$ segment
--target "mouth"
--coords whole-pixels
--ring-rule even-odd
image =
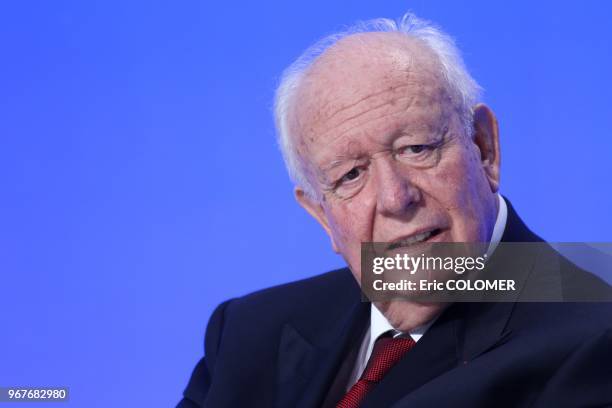
[[[421,243],[430,241],[442,232],[442,229],[438,228],[436,228],[426,231],[396,240],[388,245],[387,250],[393,250],[399,248],[405,247],[409,247]]]

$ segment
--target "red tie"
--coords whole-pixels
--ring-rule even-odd
[[[358,408],[366,396],[393,366],[417,343],[410,337],[404,338],[379,337],[376,341],[370,358],[359,380],[355,383],[338,404],[336,408]]]

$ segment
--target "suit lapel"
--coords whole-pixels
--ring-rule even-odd
[[[361,335],[368,324],[369,303],[361,302],[359,289],[351,275],[354,284],[348,291],[346,285],[338,290],[345,295],[332,300],[335,309],[320,310],[316,318],[320,321],[315,330],[301,327],[299,323],[288,322],[283,328],[279,345],[277,367],[277,394],[275,407],[307,407],[320,406],[328,391],[343,360],[352,343],[361,341]]]
[[[309,343],[293,326],[286,324],[283,328],[278,352],[277,377],[277,393],[275,406],[280,407],[289,406],[291,401],[296,401],[299,394],[304,390],[311,372],[315,370],[320,353],[318,352],[316,347]]]
[[[352,343],[361,341],[360,333],[363,333],[363,329],[368,323],[368,317],[369,303],[359,303],[355,305],[350,314],[350,317],[340,324],[333,328],[327,341],[318,348],[318,358],[317,363],[311,373],[307,388],[302,397],[298,399],[299,403],[294,406],[303,408],[310,407],[321,406],[326,395],[337,374],[342,362],[351,346]]]
[[[484,303],[468,303],[464,304],[465,317],[462,321],[463,341],[461,356],[462,364],[469,364],[469,361],[505,342],[511,334],[510,320],[515,307],[515,301],[521,296],[521,292],[512,295],[506,302]],[[516,256],[516,251],[506,246],[500,246],[493,255],[488,266],[489,278],[514,276],[520,288],[527,282],[533,272],[537,254],[537,247],[523,244],[520,257]],[[507,197],[506,200],[508,211],[507,221],[501,241],[507,243],[543,242],[540,238],[528,229],[517,214]]]

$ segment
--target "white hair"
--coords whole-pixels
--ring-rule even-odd
[[[315,190],[306,176],[303,164],[294,145],[295,140],[290,133],[288,117],[293,99],[306,73],[316,59],[332,46],[342,39],[354,34],[373,32],[397,32],[419,41],[430,49],[438,59],[442,76],[447,82],[451,92],[457,99],[457,107],[467,134],[472,135],[473,121],[473,108],[480,98],[481,88],[468,72],[453,39],[430,22],[417,18],[413,13],[405,13],[402,18],[396,21],[390,19],[382,18],[359,22],[341,32],[328,35],[304,51],[301,56],[288,67],[283,73],[275,94],[274,111],[278,142],[291,180],[311,197],[316,197]]]

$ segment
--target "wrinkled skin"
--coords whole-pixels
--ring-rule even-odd
[[[358,282],[360,278],[360,242],[393,242],[426,231],[438,231],[429,242],[485,242],[490,240],[498,208],[497,196],[500,158],[497,125],[493,112],[483,104],[474,107],[474,135],[468,135],[458,112],[457,96],[452,94],[441,74],[437,59],[431,51],[419,42],[396,33],[366,33],[347,37],[326,51],[310,68],[297,94],[290,117],[290,129],[308,179],[315,190],[311,197],[298,186],[295,192],[297,200],[322,226],[330,237],[333,249],[345,259]],[[405,332],[429,320],[441,311],[444,305],[394,301],[376,304],[395,328]]]

